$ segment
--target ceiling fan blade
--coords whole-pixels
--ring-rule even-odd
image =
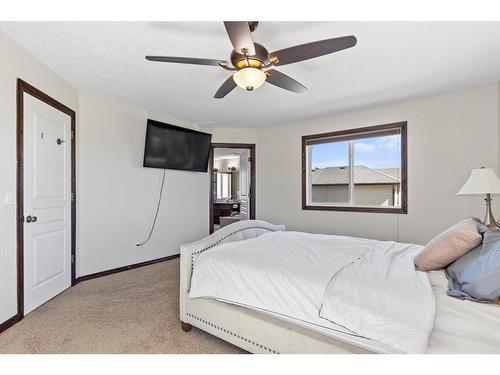
[[[357,42],[356,36],[346,36],[342,37],[328,39],[304,44],[287,48],[273,52],[269,55],[277,56],[279,60],[276,66],[284,65],[306,60],[335,52],[355,46]]]
[[[219,64],[222,60],[209,59],[195,58],[180,57],[160,56],[146,56],[146,59],[150,61],[165,62],[174,63],[191,64],[200,65],[219,66]]]
[[[229,37],[235,51],[239,53],[243,53],[242,50],[245,49],[247,50],[249,55],[255,55],[255,48],[251,31],[248,22],[244,21],[224,21],[224,24]]]
[[[272,69],[267,71],[269,74],[266,80],[269,83],[278,87],[297,93],[303,93],[308,89],[303,85],[289,76],[274,69]]]
[[[237,86],[232,76],[230,76],[221,86],[218,90],[214,96],[214,98],[218,99],[223,98],[228,94]]]

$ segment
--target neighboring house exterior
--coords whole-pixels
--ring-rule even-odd
[[[355,165],[354,170],[354,204],[365,206],[400,206],[401,191],[400,174],[400,168],[372,169],[362,165]],[[349,167],[337,167],[317,168],[313,170],[311,175],[312,181],[312,202],[345,203],[349,202]]]

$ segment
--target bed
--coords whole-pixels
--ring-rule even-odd
[[[500,353],[500,306],[459,300],[446,296],[447,282],[443,270],[426,273],[405,272],[412,277],[403,281],[400,275],[389,270],[409,267],[408,255],[419,251],[420,246],[338,236],[317,235],[295,232],[286,232],[284,226],[251,219],[232,224],[199,241],[181,246],[180,315],[183,330],[188,331],[194,326],[253,353]],[[366,267],[374,267],[384,281],[393,277],[395,287],[377,296],[377,305],[384,305],[387,318],[373,322],[372,311],[364,311],[364,319],[358,319],[362,314],[351,310],[365,304],[372,307],[373,288],[384,288]],[[385,269],[378,256],[391,253],[391,262],[397,261],[399,266]],[[400,316],[412,316],[413,327],[397,321]],[[396,305],[393,300],[399,299],[384,297],[398,293],[402,297]],[[342,319],[355,315],[354,323]],[[398,312],[392,322],[392,311]],[[362,280],[368,273],[372,279]],[[338,254],[333,258],[332,249]],[[370,286],[363,289],[359,285]]]

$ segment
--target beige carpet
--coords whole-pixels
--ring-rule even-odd
[[[178,314],[179,276],[179,258],[149,266],[135,269],[104,277],[83,282],[64,292],[26,316],[22,321],[0,334],[0,353],[244,353],[241,349],[195,328],[187,334],[181,330]]]

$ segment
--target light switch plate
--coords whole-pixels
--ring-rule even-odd
[[[7,191],[7,190],[3,192],[3,204],[6,205],[15,205],[15,197],[13,192],[11,191]]]

